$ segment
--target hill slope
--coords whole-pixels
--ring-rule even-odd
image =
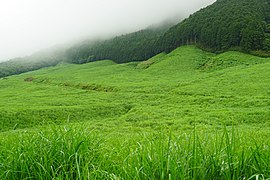
[[[14,127],[21,128],[34,126],[38,124],[59,123],[65,122],[67,118],[71,121],[80,121],[104,119],[120,119],[127,123],[141,124],[174,122],[180,126],[187,125],[191,119],[205,122],[207,124],[219,124],[227,121],[228,117],[233,118],[235,122],[240,123],[244,121],[249,121],[255,123],[267,123],[269,115],[269,80],[270,60],[257,57],[237,52],[228,52],[218,55],[205,52],[193,46],[179,48],[169,54],[161,54],[147,61],[138,63],[116,64],[112,61],[99,61],[80,65],[64,64],[0,80],[1,130],[7,130]]]

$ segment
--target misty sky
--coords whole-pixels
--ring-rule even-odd
[[[172,17],[185,17],[205,6],[212,4],[216,0],[0,0],[0,61],[6,60],[18,56],[22,56],[30,54],[43,48],[47,48],[59,44],[80,40],[84,38],[90,38],[99,36],[108,37],[113,35],[117,35],[142,29],[150,25],[158,23]]]

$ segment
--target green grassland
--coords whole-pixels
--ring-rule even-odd
[[[270,59],[257,57],[234,51],[230,51],[218,55],[209,53],[192,46],[186,46],[179,48],[168,54],[163,53],[143,62],[135,62],[123,64],[116,64],[112,61],[106,60],[79,65],[69,64],[60,64],[56,66],[5,78],[0,80],[0,179],[254,179],[258,178],[265,179],[270,178]]]

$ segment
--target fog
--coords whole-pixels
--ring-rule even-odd
[[[97,37],[108,37],[135,31],[171,18],[183,18],[205,6],[212,4],[216,0],[2,0],[0,3],[0,61],[8,60],[15,57],[29,55],[39,50],[59,44],[74,42],[85,39],[89,39]]]

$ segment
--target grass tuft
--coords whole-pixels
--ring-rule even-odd
[[[1,149],[0,163],[1,161],[0,176],[1,179],[247,179],[260,178],[264,177],[266,179],[270,177],[270,157],[269,142],[259,141],[253,139],[254,135],[261,136],[260,132],[252,132],[253,136],[249,136],[250,132],[240,132],[235,128],[218,131],[214,134],[206,131],[192,131],[189,133],[176,134],[171,131],[149,132],[140,132],[124,136],[116,132],[103,132],[77,125],[70,125],[68,126],[53,126],[49,128],[25,132],[16,132],[11,136],[0,139]]]

